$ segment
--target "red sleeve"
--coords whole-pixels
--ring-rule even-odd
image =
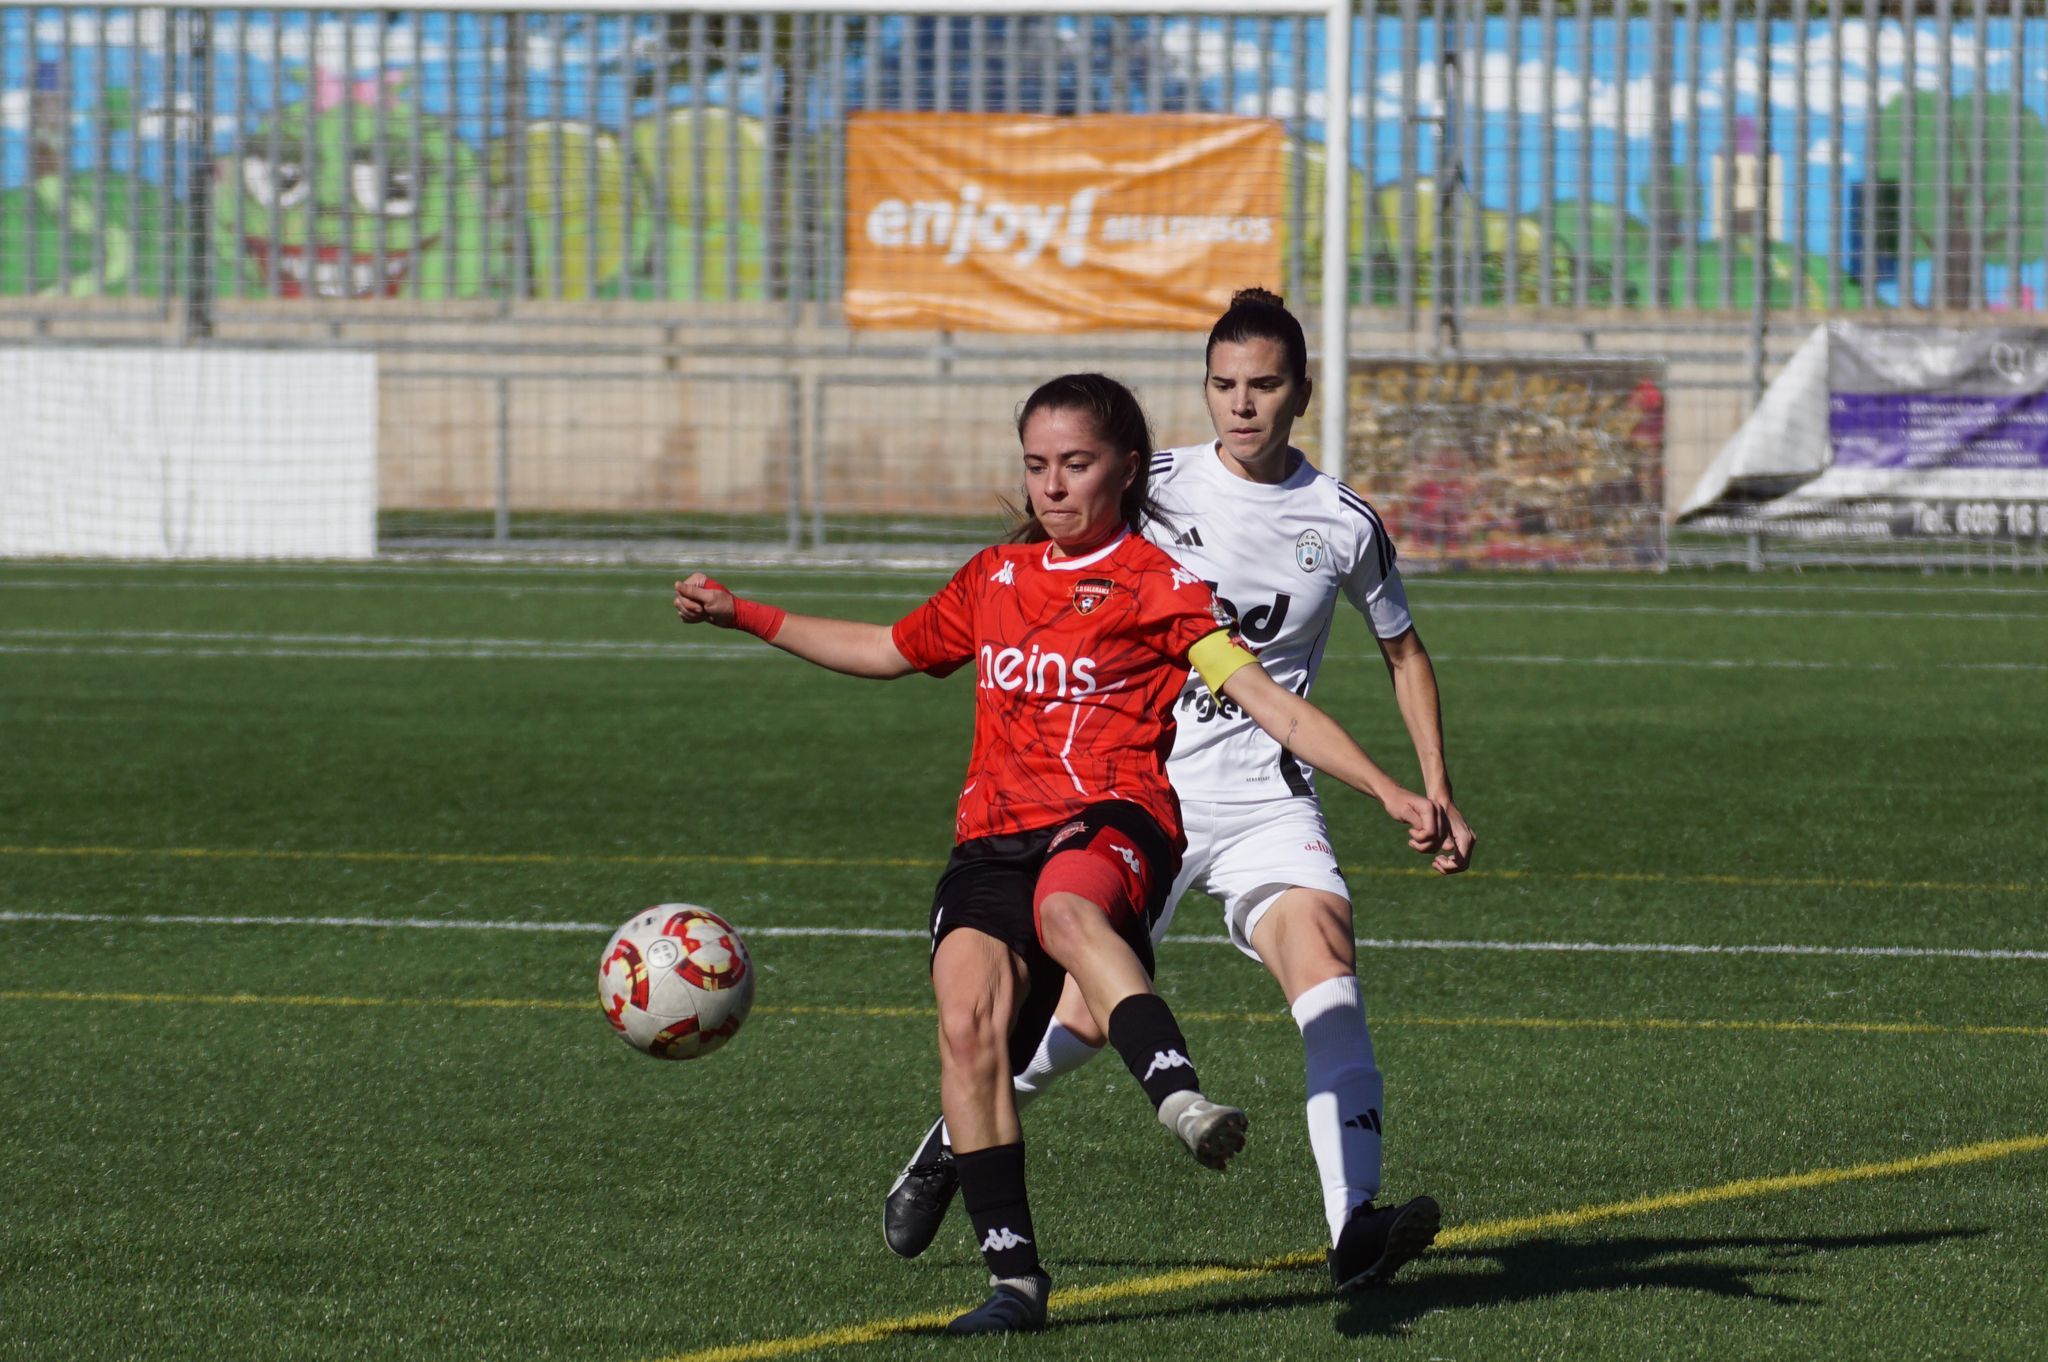
[[[1144,603],[1156,645],[1161,653],[1182,667],[1189,666],[1188,651],[1196,642],[1219,629],[1229,629],[1232,623],[1207,584],[1176,564],[1145,574]]]
[[[899,652],[915,669],[943,677],[974,658],[974,586],[986,578],[986,560],[994,550],[984,550],[966,563],[942,589],[892,626],[892,639]]]

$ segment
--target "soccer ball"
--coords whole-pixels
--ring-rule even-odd
[[[735,929],[716,914],[691,904],[662,904],[637,914],[612,935],[601,957],[598,979],[599,1002],[609,1022],[627,1043],[656,1058],[679,1060],[697,1058],[720,1048],[737,1032],[748,1014],[754,993],[754,974],[748,953]]]

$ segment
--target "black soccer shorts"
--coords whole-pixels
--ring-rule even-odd
[[[973,839],[956,845],[934,891],[930,928],[933,955],[948,932],[970,927],[1003,942],[1023,961],[1030,982],[1012,1029],[1012,1072],[1027,1064],[1054,1013],[1066,974],[1044,949],[1037,932],[1033,907],[1039,876],[1054,852],[1085,848],[1103,831],[1114,831],[1117,845],[1132,848],[1143,863],[1140,877],[1146,898],[1137,912],[1116,920],[1119,936],[1129,944],[1149,976],[1156,968],[1150,929],[1165,907],[1165,898],[1179,870],[1181,849],[1139,805],[1119,800],[1092,804],[1076,815],[1043,828]]]

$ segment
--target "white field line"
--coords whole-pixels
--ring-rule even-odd
[[[1809,618],[1966,621],[2030,620],[2048,624],[2048,611],[1965,611],[1853,609],[1843,608],[1801,609],[1761,606],[1724,606],[1718,605],[1670,606],[1530,601],[1431,601],[1424,606],[1425,614],[1443,611],[1523,613],[1604,614],[1734,618]]]
[[[158,595],[165,590],[247,591],[390,592],[406,593],[445,592],[498,595],[513,598],[543,595],[633,597],[666,603],[675,574],[646,574],[638,585],[603,585],[523,584],[489,581],[467,583],[357,582],[306,580],[187,582],[160,584],[141,582],[120,584],[128,588],[147,588]],[[906,590],[898,592],[872,591],[813,590],[777,586],[771,593],[780,598],[923,602],[931,591]],[[114,585],[95,582],[13,581],[0,578],[0,590],[112,590]],[[731,583],[744,594],[747,584],[734,578]],[[943,578],[932,578],[933,590],[943,583]]]
[[[449,589],[585,592],[592,589],[557,585],[565,577],[629,577],[637,581],[660,580],[693,569],[690,564],[661,562],[611,563],[518,559],[509,561],[348,563],[325,568],[306,564],[265,564],[249,566],[246,577],[149,579],[193,569],[190,565],[96,561],[36,563],[22,567],[40,573],[105,574],[100,579],[10,578],[0,568],[0,589],[165,590],[208,589],[274,590],[306,587],[417,590],[421,578],[485,579],[458,583]],[[1819,574],[1801,582],[1681,581],[1655,575],[1628,580],[1593,580],[1570,574],[1498,575],[1415,572],[1405,578],[1411,591],[1673,593],[1715,595],[1794,594],[1813,595],[2048,597],[2048,578],[2035,586],[2022,579],[2004,585],[1951,582],[1935,584],[1894,584],[1830,581]],[[957,558],[943,565],[935,558],[818,558],[796,563],[770,558],[736,561],[728,556],[703,565],[717,572],[778,580],[941,578],[972,554],[965,546]],[[535,584],[496,583],[489,578],[544,578]],[[347,582],[348,576],[391,579],[379,582]]]
[[[696,631],[705,642],[673,641],[537,639],[460,636],[399,636],[368,634],[287,633],[260,631],[104,630],[0,629],[0,638],[76,640],[110,639],[173,642],[295,644],[358,647],[475,647],[541,650],[558,648],[595,649],[622,652],[661,652],[696,651],[706,646],[726,647],[717,640],[733,638],[708,630]]]
[[[1926,670],[1973,672],[2048,672],[2048,662],[1951,662],[1915,659],[1902,661],[1841,661],[1763,658],[1679,658],[1612,656],[1569,657],[1558,655],[1431,653],[1436,660],[1449,662],[1541,666],[1670,667],[1734,670],[1839,670],[1888,672]],[[1364,661],[1366,654],[1348,654],[1352,658]]]
[[[2002,610],[1954,611],[1915,609],[1893,610],[1837,607],[1803,608],[1709,604],[1685,606],[1507,599],[1499,601],[1431,600],[1427,589],[1417,598],[1423,614],[1446,612],[1609,614],[1719,618],[1811,618],[1958,621],[1965,622],[2032,621],[2048,623],[2048,611]],[[664,578],[655,574],[645,586],[619,587],[544,585],[464,584],[223,582],[206,586],[208,590],[277,591],[281,590],[486,592],[511,597],[547,595],[590,595],[644,598],[664,605],[669,594]],[[914,603],[928,598],[925,591],[865,591],[795,586],[772,589],[765,594],[776,599]],[[39,587],[47,589],[108,589],[104,584],[9,582],[0,578],[0,589]],[[736,588],[747,591],[748,583],[735,580]]]
[[[335,634],[280,634],[203,631],[27,630],[0,630],[0,654],[221,658],[232,657],[368,660],[450,659],[455,660],[624,660],[744,662],[786,658],[777,650],[716,634],[702,642],[589,641]],[[1759,670],[1902,672],[2023,673],[2048,671],[2048,662],[2016,661],[1954,662],[1923,658],[1869,661],[1768,658],[1472,654],[1449,651],[1432,654],[1438,662],[1535,666],[1683,668],[1738,671]],[[1377,660],[1377,654],[1337,651],[1330,659],[1358,662]]]
[[[1814,956],[1868,958],[1923,958],[1998,961],[2048,961],[2048,950],[1780,944],[1603,943],[1599,942],[1360,938],[1360,948],[1384,950],[1642,955]],[[529,933],[610,934],[615,925],[595,922],[361,917],[324,917],[137,914],[131,915],[0,910],[0,923],[79,923],[84,924],[267,927],[314,927],[379,929],[501,931]],[[928,931],[913,929],[741,925],[743,935],[764,938],[819,938],[928,940]],[[1166,943],[1211,946],[1232,944],[1224,935],[1172,935]]]

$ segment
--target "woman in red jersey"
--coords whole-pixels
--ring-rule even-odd
[[[951,1133],[960,1189],[995,1288],[989,1300],[948,1326],[958,1334],[1042,1329],[1050,1280],[1040,1260],[1025,1191],[1023,1142],[1010,1079],[1041,1033],[1068,974],[1168,1128],[1206,1165],[1221,1168],[1244,1144],[1244,1112],[1205,1099],[1172,1010],[1152,991],[1149,925],[1161,910],[1184,844],[1178,803],[1164,771],[1173,736],[1172,708],[1190,666],[1295,755],[1379,800],[1419,852],[1437,853],[1444,833],[1436,806],[1401,787],[1319,709],[1273,682],[1230,632],[1209,587],[1133,531],[1146,512],[1151,433],[1136,398],[1114,380],[1084,373],[1046,382],[1022,406],[1018,420],[1029,518],[1011,541],[978,552],[942,590],[893,626],[798,615],[737,597],[699,573],[675,586],[680,619],[736,627],[829,670],[882,679],[976,666],[976,735],[957,815],[955,848],[934,895],[932,976],[939,1017],[942,1109]]]

